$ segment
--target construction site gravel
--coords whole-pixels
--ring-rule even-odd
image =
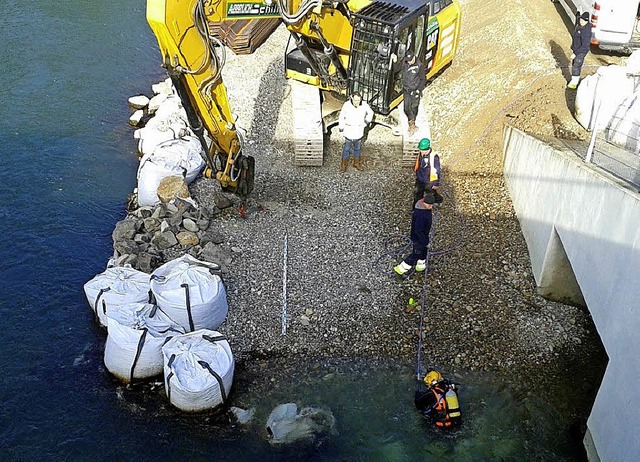
[[[511,2],[507,11],[502,2],[462,0],[463,20],[459,53],[451,66],[430,83],[424,95],[434,149],[443,158],[445,202],[437,208],[427,280],[416,274],[404,280],[391,275],[398,256],[388,251],[408,243],[409,211],[414,177],[412,169],[400,166],[401,139],[382,126],[371,128],[363,148],[364,170],[339,174],[341,136],[335,129],[326,140],[323,167],[294,167],[290,89],[283,71],[283,56],[288,34],[283,25],[252,55],[236,56],[229,54],[222,74],[238,124],[247,130],[246,154],[256,157],[255,189],[246,201],[244,218],[235,207],[224,210],[212,223],[210,230],[224,237],[221,245],[234,256],[224,277],[230,308],[223,330],[240,361],[252,357],[309,358],[371,358],[412,360],[416,354],[420,308],[407,309],[410,296],[419,301],[425,288],[425,347],[428,361],[451,370],[490,371],[522,370],[548,365],[551,371],[597,347],[598,338],[586,309],[550,302],[537,295],[526,246],[504,182],[502,170],[502,129],[505,122],[533,134],[583,139],[588,136],[572,116],[573,94],[565,89],[568,74],[570,30],[551,1]],[[191,188],[199,203],[213,208],[212,191],[220,191],[215,180],[199,179]],[[589,54],[587,66],[620,62],[621,57]],[[283,310],[286,314],[286,334],[283,330]]]

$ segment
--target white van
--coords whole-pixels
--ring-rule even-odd
[[[620,51],[626,53],[630,53],[635,49],[640,49],[640,25],[638,21],[640,14],[640,0],[551,0],[560,4],[570,19],[575,23],[582,12],[587,11],[592,15],[592,44],[604,50]]]

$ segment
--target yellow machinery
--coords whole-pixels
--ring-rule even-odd
[[[215,50],[225,50],[210,34],[209,24],[229,19],[271,17],[280,15],[291,34],[285,57],[286,76],[343,97],[358,91],[376,113],[386,115],[402,101],[402,75],[400,63],[408,51],[418,55],[427,66],[427,78],[432,77],[454,59],[459,43],[461,9],[457,0],[268,0],[259,1],[235,0],[147,0],[147,19],[158,41],[165,66],[183,102],[191,123],[209,155],[209,167],[214,170],[223,187],[245,194],[253,188],[253,159],[241,154],[241,137],[231,117],[226,91],[220,77],[221,61]],[[320,165],[322,161],[322,149],[320,145]]]

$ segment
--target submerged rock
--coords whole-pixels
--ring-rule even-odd
[[[278,406],[272,411],[268,418],[266,427],[270,444],[286,444],[303,441],[312,442],[316,441],[320,437],[327,436],[334,431],[335,421],[333,414],[329,411],[311,407],[302,408],[299,413],[296,403],[286,403]]]

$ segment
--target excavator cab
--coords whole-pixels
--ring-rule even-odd
[[[449,0],[414,1],[392,0],[391,2],[375,1],[353,14],[353,30],[348,77],[348,94],[359,91],[375,112],[386,115],[398,105],[402,97],[402,62],[408,51],[419,56],[426,66],[428,78],[432,76],[452,60],[457,50],[461,12],[457,1]]]
[[[410,11],[408,7],[398,4],[390,4],[378,1],[370,4],[354,14],[354,24],[349,65],[348,93],[360,92],[375,112],[386,115],[398,104],[402,96],[402,61],[408,52],[416,53],[420,49],[422,34],[425,13],[427,9],[424,3],[416,10]]]

